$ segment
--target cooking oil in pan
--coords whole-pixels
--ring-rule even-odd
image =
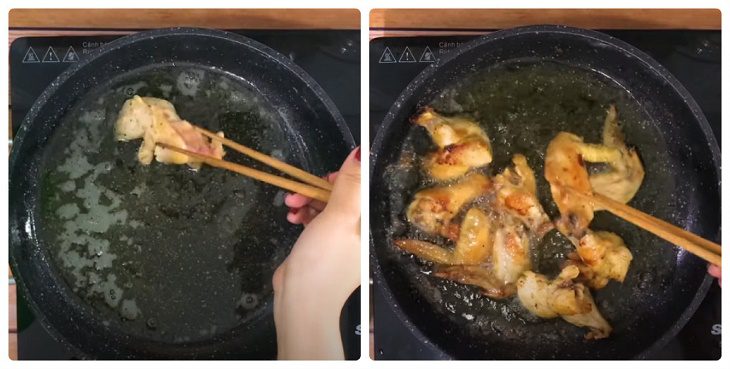
[[[41,231],[47,240],[59,271],[68,285],[108,325],[113,325],[133,334],[170,342],[206,340],[270,313],[272,292],[271,277],[295,240],[298,230],[286,224],[282,191],[224,170],[205,167],[196,172],[185,166],[166,165],[155,162],[145,167],[135,160],[140,141],[115,142],[113,128],[118,112],[125,100],[134,95],[158,97],[171,101],[182,118],[215,131],[222,130],[232,139],[303,167],[300,148],[290,143],[287,120],[255,87],[236,77],[214,70],[182,65],[148,68],[127,73],[88,93],[70,112],[51,140],[44,159],[41,201],[42,214]],[[230,150],[226,159],[255,167],[261,167]]]
[[[600,73],[554,62],[510,61],[473,74],[444,88],[434,99],[423,103],[446,115],[462,115],[474,118],[490,136],[495,161],[484,171],[490,175],[496,174],[510,164],[512,155],[524,154],[537,177],[539,199],[552,218],[559,215],[543,176],[545,153],[549,141],[560,131],[568,131],[583,137],[586,142],[600,143],[602,128],[608,106],[615,103],[629,145],[637,147],[645,167],[646,175],[643,185],[630,205],[656,216],[682,224],[682,204],[674,195],[677,188],[663,136],[639,102],[616,82]],[[428,302],[441,318],[466,328],[474,342],[501,342],[518,347],[527,340],[549,339],[552,343],[548,349],[561,352],[560,343],[554,343],[557,335],[566,346],[581,342],[584,331],[559,320],[541,320],[531,315],[514,299],[498,301],[481,296],[478,289],[431,276],[432,265],[405,254],[391,246],[388,251],[393,265],[398,265],[416,295]],[[659,243],[657,238],[605,213],[597,213],[591,229],[613,231],[621,236],[633,253],[634,259],[624,283],[611,282],[607,287],[594,293],[599,309],[614,326],[614,335],[628,334],[640,317],[632,312],[649,303],[659,305],[675,269],[676,251]],[[411,237],[429,240],[451,247],[445,240],[426,235],[409,226],[404,215],[405,209],[416,190],[435,185],[420,172],[420,158],[433,147],[425,131],[413,125],[403,141],[400,157],[386,169],[383,177],[388,190],[391,225],[386,233],[390,246],[393,238]],[[533,246],[533,270],[554,276],[573,247],[564,237],[553,231]]]

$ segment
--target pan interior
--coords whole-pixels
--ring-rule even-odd
[[[489,176],[501,172],[510,162],[512,154],[523,153],[536,174],[539,198],[552,219],[558,214],[543,174],[545,154],[548,142],[560,131],[568,131],[583,137],[586,142],[599,143],[608,104],[615,103],[629,145],[637,147],[647,172],[643,185],[630,205],[648,213],[680,225],[685,222],[687,204],[677,195],[680,185],[675,182],[677,169],[657,124],[637,100],[617,82],[596,71],[552,60],[512,59],[468,74],[420,102],[448,115],[465,115],[473,118],[485,129],[491,140],[495,160],[485,171]],[[435,343],[454,355],[465,356],[516,357],[522,358],[535,357],[590,357],[594,349],[612,350],[607,342],[583,340],[584,331],[559,319],[545,320],[533,317],[514,299],[498,301],[480,295],[478,289],[430,276],[432,266],[400,251],[393,246],[392,239],[406,237],[424,239],[447,245],[445,240],[424,235],[409,225],[404,216],[405,209],[417,190],[434,185],[420,171],[419,158],[434,148],[429,137],[421,127],[411,126],[395,159],[384,169],[383,182],[388,194],[382,210],[390,221],[384,233],[388,247],[379,250],[382,268],[388,279],[402,281],[397,299],[416,301],[403,304],[424,306],[412,310],[432,310],[426,314],[410,315],[414,322]],[[677,257],[676,250],[657,238],[604,212],[598,212],[590,228],[596,230],[607,230],[621,235],[634,257],[624,283],[611,282],[607,287],[593,293],[599,309],[614,328],[613,336],[605,341],[625,341],[656,333],[636,331],[636,327],[651,319],[652,311],[660,311],[670,298]],[[533,270],[553,276],[573,246],[554,230],[533,247]],[[613,350],[621,350],[623,345],[616,345]]]
[[[307,167],[299,140],[293,138],[289,122],[255,86],[236,76],[212,68],[177,63],[155,65],[127,72],[92,90],[76,103],[50,139],[43,160],[39,230],[62,277],[82,308],[88,309],[107,326],[159,342],[186,342],[207,340],[270,314],[272,297],[271,276],[295,241],[298,230],[285,223],[284,191],[221,169],[205,167],[196,172],[186,166],[166,165],[155,162],[145,167],[137,161],[136,154],[141,141],[115,142],[113,124],[124,101],[134,95],[158,97],[171,101],[182,118],[213,131],[222,130],[231,139],[299,166]],[[225,159],[263,169],[254,162],[228,149]]]

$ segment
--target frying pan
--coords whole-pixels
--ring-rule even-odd
[[[375,286],[408,329],[440,357],[467,359],[621,359],[646,357],[666,344],[684,325],[701,302],[712,280],[706,274],[706,264],[700,259],[606,213],[598,212],[590,228],[614,231],[624,239],[635,257],[624,283],[611,282],[606,288],[593,292],[599,309],[615,329],[608,339],[589,341],[583,338],[585,331],[558,319],[544,320],[529,315],[515,299],[500,302],[479,296],[478,289],[431,277],[432,265],[397,250],[391,243],[395,237],[429,238],[407,224],[403,212],[416,190],[431,185],[419,172],[417,158],[432,149],[430,140],[424,131],[408,123],[409,117],[428,104],[446,113],[470,116],[482,124],[492,141],[495,160],[486,171],[492,175],[504,169],[513,154],[524,153],[537,176],[539,197],[551,217],[558,216],[543,174],[544,153],[549,140],[561,129],[582,135],[587,142],[600,142],[600,131],[608,104],[616,104],[628,143],[638,149],[647,170],[643,185],[630,205],[713,240],[719,240],[720,215],[719,148],[704,116],[686,89],[660,65],[638,49],[602,33],[559,26],[533,26],[496,32],[468,43],[428,67],[406,87],[387,114],[373,144],[371,160],[371,263]],[[572,246],[553,231],[537,245],[532,256],[535,269],[553,277]]]
[[[316,82],[284,56],[259,43],[238,35],[212,30],[177,28],[138,33],[109,43],[59,76],[36,101],[15,138],[10,160],[10,262],[14,274],[33,311],[54,337],[70,346],[83,358],[275,358],[276,349],[272,310],[271,276],[277,265],[284,259],[300,230],[286,223],[283,191],[227,172],[205,167],[196,172],[185,167],[156,164],[142,166],[135,161],[139,142],[114,142],[113,125],[122,102],[135,94],[170,99],[182,118],[213,130],[223,130],[229,138],[279,157],[320,176],[335,169],[355,144],[338,110]],[[256,163],[230,152],[226,159],[257,167]]]

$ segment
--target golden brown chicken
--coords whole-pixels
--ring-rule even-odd
[[[620,156],[620,152],[616,149],[599,145],[585,144],[581,138],[568,132],[560,132],[548,145],[545,163],[545,178],[550,183],[552,196],[559,209],[561,217],[556,223],[558,229],[564,234],[578,238],[582,237],[593,218],[594,209],[592,204],[573,194],[566,187],[587,195],[592,195],[592,189],[585,162],[603,162],[617,160]]]
[[[636,150],[627,147],[625,143],[624,136],[618,123],[616,107],[611,105],[604,123],[603,134],[603,145],[618,149],[621,154],[621,159],[609,162],[609,168],[605,171],[591,175],[589,179],[594,192],[599,193],[622,203],[627,203],[634,197],[642,183],[645,175],[643,166]]]
[[[486,261],[491,251],[490,218],[480,210],[472,207],[466,214],[460,228],[459,238],[453,250],[449,249],[424,241],[409,239],[403,239],[395,241],[396,246],[422,259],[439,264],[454,265],[452,264],[478,265]]]
[[[581,274],[581,279],[585,281],[588,286],[594,289],[601,289],[612,279],[623,283],[633,257],[631,253],[619,236],[611,232],[603,231],[589,231],[582,237],[576,246],[576,253],[569,256],[575,265],[579,267]]]
[[[458,239],[459,231],[459,225],[451,222],[464,205],[489,191],[491,187],[491,180],[483,175],[474,173],[467,176],[457,183],[425,189],[417,192],[406,212],[406,216],[409,222],[425,232],[435,235],[439,235],[454,240]]]
[[[506,284],[510,284],[515,283],[523,272],[530,270],[531,266],[530,248],[531,238],[529,232],[523,224],[516,219],[510,216],[503,216],[495,232],[492,253],[491,263],[496,278]]]
[[[143,142],[138,151],[138,160],[144,165],[149,165],[154,157],[159,162],[171,164],[186,164],[195,169],[200,168],[201,162],[179,153],[159,147],[156,143],[164,143],[181,148],[220,159],[225,155],[222,145],[219,141],[212,142],[206,137],[194,129],[192,125],[178,116],[174,107],[170,102],[162,99],[135,96],[126,101],[121,109],[115,125],[116,140],[121,141],[127,141],[142,138]],[[223,137],[223,132],[218,132],[219,136]]]
[[[439,264],[433,274],[438,277],[453,280],[460,283],[474,285],[480,287],[485,295],[494,298],[504,298],[515,294],[514,284],[522,273],[531,268],[530,251],[530,236],[525,226],[518,220],[508,215],[502,216],[497,215],[500,219],[495,223],[479,209],[472,208],[467,213],[462,223],[458,240],[454,249],[452,250],[424,241],[405,239],[395,241],[396,246],[423,259]]]
[[[585,144],[581,138],[568,132],[561,132],[549,143],[545,163],[545,177],[550,184],[552,194],[561,214],[556,227],[564,234],[578,239],[583,236],[593,218],[594,208],[592,204],[584,201],[580,197],[572,195],[568,187],[590,196],[594,191],[605,195],[617,201],[625,203],[631,200],[642,183],[644,175],[643,167],[635,150],[629,149],[625,144],[617,119],[615,106],[611,106],[608,111],[603,130],[603,144]],[[606,163],[610,169],[589,176],[585,162]]]
[[[511,215],[519,219],[533,232],[540,238],[554,227],[537,197],[537,187],[534,172],[529,166],[525,157],[520,154],[515,154],[512,160],[514,168],[507,168],[500,174],[495,177],[494,181],[496,192],[496,197],[498,206]]]
[[[516,292],[515,284],[510,283],[506,283],[495,275],[495,270],[487,265],[438,265],[434,271],[434,275],[441,278],[451,280],[463,284],[473,285],[481,289],[482,294],[494,299],[502,299],[513,296]]]
[[[488,136],[479,125],[468,119],[460,117],[446,117],[437,113],[431,108],[425,108],[421,113],[411,119],[413,123],[423,127],[428,131],[434,143],[439,148],[435,152],[428,154],[424,160],[424,168],[430,177],[440,181],[445,181],[454,179],[464,175],[471,169],[488,165],[492,160],[492,152]]]
[[[586,334],[586,339],[599,339],[608,337],[612,331],[612,327],[603,317],[597,307],[587,287],[582,284],[573,281],[580,273],[578,267],[571,265],[564,268],[556,279],[551,281],[543,275],[527,271],[517,282],[517,295],[522,305],[529,311],[539,317],[547,319],[559,317],[576,326],[589,328],[590,332]]]

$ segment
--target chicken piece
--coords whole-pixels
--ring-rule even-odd
[[[448,181],[464,175],[471,169],[488,165],[492,160],[492,152],[488,136],[476,123],[468,119],[460,117],[446,117],[437,113],[431,108],[427,108],[410,120],[414,123],[427,129],[438,150],[427,155],[424,161],[424,168],[429,176],[439,181]]]
[[[396,240],[395,245],[405,251],[415,255],[419,258],[440,264],[449,264],[477,265],[486,261],[490,254],[491,248],[491,222],[487,215],[480,210],[472,207],[466,214],[462,223],[458,240],[453,250],[450,250],[428,242],[409,239]]]
[[[591,175],[589,179],[594,192],[602,194],[614,200],[624,203],[628,203],[636,194],[643,181],[645,174],[641,161],[636,150],[628,148],[624,141],[624,136],[619,125],[615,106],[611,105],[604,123],[603,134],[603,144],[608,147],[613,147],[618,149],[621,154],[620,160],[616,160],[609,163],[609,170],[599,173]]]
[[[493,298],[499,299],[511,296],[516,292],[514,285],[522,273],[530,269],[531,265],[530,254],[530,236],[525,226],[516,219],[506,214],[494,226],[493,242],[489,247],[491,256],[488,262],[477,265],[473,263],[441,263],[445,264],[461,264],[459,265],[438,266],[434,275],[442,278],[449,279],[464,284],[474,285],[481,288],[483,294]],[[464,237],[463,231],[458,242]]]
[[[619,236],[611,232],[601,231],[589,231],[579,241],[576,247],[576,253],[568,256],[579,268],[581,273],[581,277],[589,287],[596,289],[600,289],[606,286],[610,279],[622,282],[624,280],[633,257],[630,251]]]
[[[523,224],[509,216],[505,216],[501,221],[495,232],[493,245],[491,262],[495,277],[505,284],[515,283],[523,272],[530,270],[531,266],[530,247],[530,236]]]
[[[556,224],[561,233],[580,239],[583,236],[593,218],[593,213],[596,209],[592,205],[573,195],[564,187],[569,187],[589,196],[594,191],[625,204],[634,196],[643,181],[644,175],[643,167],[636,151],[628,148],[625,144],[617,119],[616,108],[612,105],[608,111],[603,130],[603,144],[592,144],[584,143],[581,137],[562,131],[549,143],[545,163],[545,177],[551,185],[551,191],[562,217]],[[609,170],[589,176],[585,162],[608,164]]]
[[[173,105],[166,100],[148,97],[135,96],[126,101],[121,109],[115,125],[116,140],[121,141],[127,141],[142,138],[143,142],[138,152],[138,160],[144,165],[149,165],[154,157],[159,162],[171,164],[186,164],[195,169],[200,168],[201,162],[182,154],[159,147],[156,143],[164,143],[181,148],[220,159],[225,155],[221,141],[212,141],[194,129],[192,125],[178,116]],[[223,137],[223,132],[218,132],[219,137]]]
[[[588,195],[592,195],[592,189],[585,161],[596,162],[607,162],[617,160],[621,155],[618,149],[608,147],[601,145],[585,144],[581,138],[573,134],[561,131],[548,145],[545,163],[545,178],[550,183],[552,196],[558,207],[561,217],[557,222],[557,227],[563,234],[579,238],[583,235],[593,218],[594,209],[592,204],[584,201],[579,197],[573,195],[567,187]]]
[[[516,286],[512,283],[506,283],[495,276],[494,269],[487,266],[467,265],[449,265],[443,266],[439,265],[434,271],[434,275],[438,277],[451,280],[463,284],[473,285],[481,288],[482,294],[495,299],[503,299],[512,296],[516,293]]]
[[[451,222],[463,206],[491,189],[491,180],[487,177],[480,174],[470,174],[459,182],[446,186],[442,186],[425,189],[417,192],[406,212],[407,220],[420,229],[428,233],[445,237],[454,240],[458,239],[459,225]]]
[[[515,154],[512,160],[515,168],[507,168],[500,174],[495,177],[494,181],[497,194],[497,205],[511,215],[519,219],[533,232],[539,237],[541,237],[553,228],[553,224],[541,205],[537,195],[537,190],[535,176],[533,171],[529,166],[525,157],[520,154]]]
[[[550,281],[543,275],[528,271],[517,281],[517,295],[522,305],[529,311],[539,317],[547,319],[559,317],[576,326],[589,328],[590,332],[585,335],[586,339],[599,339],[608,337],[613,329],[600,313],[587,287],[582,284],[572,281],[581,273],[576,265],[571,265],[564,268],[555,280]]]

